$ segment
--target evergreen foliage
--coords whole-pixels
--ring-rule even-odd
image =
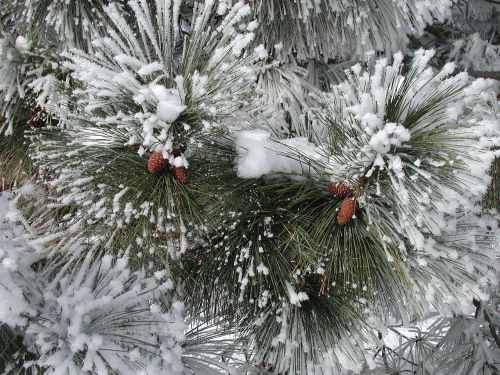
[[[500,371],[499,252],[499,198],[500,114],[498,74],[499,49],[494,23],[500,13],[496,1],[345,0],[70,0],[13,0],[0,5],[0,363],[2,374],[369,374],[495,374]]]

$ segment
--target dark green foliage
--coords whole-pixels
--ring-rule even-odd
[[[31,161],[28,155],[28,141],[24,135],[27,125],[21,125],[23,124],[14,126],[14,134],[7,136],[3,134],[0,134],[0,190],[6,189],[14,185],[20,184],[22,180],[30,177],[34,171]],[[28,121],[24,118],[25,123]]]
[[[0,325],[0,372],[4,375],[40,375],[44,372],[39,368],[31,364],[30,361],[36,359],[36,356],[29,352],[27,350],[23,342],[22,336],[17,334],[8,327],[4,325]]]
[[[483,204],[484,207],[490,209],[495,209],[500,210],[500,158],[497,158],[494,162],[491,169],[491,173],[492,181],[487,193],[484,199]]]

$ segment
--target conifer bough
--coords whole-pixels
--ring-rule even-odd
[[[22,0],[0,4],[0,175],[0,224],[0,349],[0,370],[7,373],[82,374],[309,374],[381,374],[415,372],[432,375],[495,374],[500,367],[498,337],[498,215],[494,203],[500,140],[498,81],[470,78],[463,70],[494,68],[498,51],[489,35],[466,35],[434,50],[416,47],[460,24],[480,29],[475,20],[495,13],[491,4],[459,23],[455,17],[468,12],[462,1],[386,0],[203,0],[58,1]],[[424,329],[419,321],[431,315],[434,322]]]

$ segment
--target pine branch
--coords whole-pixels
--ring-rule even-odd
[[[496,323],[492,322],[491,318],[486,309],[482,304],[482,301],[475,299],[473,299],[473,304],[476,308],[476,320],[477,318],[479,313],[482,312],[485,320],[489,325],[489,329],[492,336],[498,348],[500,349],[500,338],[497,333]]]

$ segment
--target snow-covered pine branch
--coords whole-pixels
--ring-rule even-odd
[[[105,9],[112,22],[107,34],[94,40],[92,53],[75,49],[68,53],[65,67],[71,71],[76,89],[66,101],[77,104],[58,113],[61,128],[33,136],[34,157],[40,169],[52,176],[49,183],[60,205],[75,203],[81,208],[71,220],[81,225],[100,222],[117,230],[130,225],[136,225],[138,219],[155,225],[156,234],[142,228],[136,239],[139,247],[148,242],[149,238],[167,233],[172,238],[162,244],[173,258],[186,251],[190,229],[186,227],[204,225],[200,218],[203,210],[195,205],[192,190],[182,184],[189,175],[201,174],[206,158],[203,147],[211,133],[230,131],[256,119],[250,116],[258,112],[263,104],[255,90],[255,73],[253,65],[261,58],[250,46],[257,24],[248,20],[251,8],[242,1],[227,9],[219,7],[212,1],[196,4],[190,23],[180,19],[178,8],[186,4],[182,1],[162,1],[152,2],[131,0],[128,9],[138,22],[131,24],[117,5],[112,3]],[[149,156],[162,159],[158,167],[165,168],[174,178],[164,178],[158,186],[156,177],[147,172]],[[140,191],[136,188],[138,180],[145,187]],[[189,156],[197,153],[199,158],[191,160]],[[107,234],[113,238],[116,233],[112,230]],[[184,177],[175,175],[180,170]]]
[[[286,61],[296,59],[303,62],[316,59],[325,61],[341,59],[364,58],[366,52],[384,51],[386,54],[395,52],[405,47],[407,40],[406,34],[417,35],[422,32],[426,25],[438,21],[442,22],[450,13],[451,1],[445,0],[434,1],[408,0],[397,1],[385,0],[357,0],[353,1],[339,0],[255,0],[254,13],[262,26],[258,40],[273,50],[273,57]]]

